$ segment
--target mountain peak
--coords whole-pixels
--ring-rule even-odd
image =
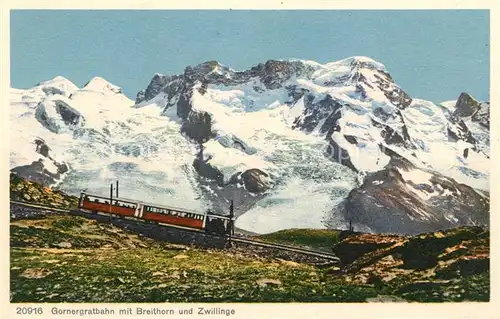
[[[56,94],[67,96],[74,92],[78,90],[77,86],[65,77],[58,75],[52,79],[38,83],[35,87],[37,88],[41,88],[45,94],[51,95]]]
[[[95,77],[85,84],[84,89],[91,91],[95,91],[105,93],[109,92],[117,94],[123,93],[121,88],[117,86],[112,84],[103,78],[101,77]]]
[[[352,67],[361,68],[365,68],[377,70],[386,72],[386,70],[385,65],[369,57],[363,56],[353,56],[334,62],[328,64],[338,64]]]
[[[71,86],[77,88],[77,86],[69,80],[66,78],[60,75],[58,75],[52,79],[38,83],[36,86],[53,86],[62,85]]]
[[[462,92],[459,97],[457,101],[455,106],[456,110],[455,109],[455,114],[461,117],[465,117],[473,115],[479,108],[479,102],[469,94],[465,92]]]

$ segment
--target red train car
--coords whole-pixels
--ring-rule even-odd
[[[142,219],[149,220],[169,224],[189,227],[192,228],[203,229],[204,225],[205,215],[199,213],[183,210],[172,208],[162,207],[155,205],[144,204],[143,208],[143,212]]]
[[[79,208],[89,210],[95,212],[100,212],[118,215],[127,216],[134,216],[137,208],[137,204],[129,200],[117,199],[113,199],[111,206],[110,203],[110,199],[99,196],[82,193],[80,199]]]
[[[110,198],[82,193],[80,198],[79,207],[86,210],[124,216],[128,216],[150,221],[181,226],[199,229],[203,229],[205,225],[205,214],[178,208],[169,207],[143,203],[121,198],[113,199],[110,206]]]

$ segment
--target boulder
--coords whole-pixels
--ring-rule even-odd
[[[242,173],[240,176],[244,184],[246,189],[250,192],[255,193],[262,193],[266,191],[272,187],[272,182],[268,174],[264,172],[259,169],[249,169]]]

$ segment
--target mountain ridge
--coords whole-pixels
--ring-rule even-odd
[[[451,108],[412,98],[394,82],[384,65],[366,57],[354,57],[324,64],[303,60],[270,60],[243,71],[236,71],[213,60],[186,68],[182,74],[167,76],[155,73],[146,89],[139,91],[135,101],[128,99],[120,88],[96,76],[82,88],[76,89],[58,77],[30,90],[11,90],[12,121],[18,123],[21,139],[14,140],[26,150],[11,150],[11,169],[25,165],[24,171],[29,171],[33,160],[49,165],[52,160],[33,151],[28,143],[37,133],[48,147],[69,169],[52,180],[63,180],[62,188],[75,194],[81,185],[104,191],[107,181],[127,173],[124,184],[130,195],[161,203],[184,201],[194,210],[209,206],[224,213],[230,200],[235,200],[239,225],[250,230],[273,231],[292,226],[319,228],[327,226],[345,227],[352,213],[342,207],[353,189],[363,190],[365,177],[383,170],[396,160],[398,171],[426,170],[439,177],[423,180],[430,186],[420,186],[407,180],[397,186],[420,204],[391,211],[388,218],[418,215],[423,195],[427,214],[440,214],[433,202],[444,202],[443,182],[456,199],[460,183],[484,190],[488,190],[489,124],[489,103],[475,109],[476,117],[454,112]],[[483,223],[484,206],[479,205],[471,211],[464,210],[472,220],[449,217],[451,225]],[[357,226],[380,231],[385,229],[362,217]],[[320,208],[313,213],[301,203],[308,198]],[[378,204],[371,199],[361,215],[366,214]],[[452,204],[459,208],[456,213],[464,212],[462,200]],[[423,223],[433,229],[434,217]],[[27,132],[22,127],[35,127],[38,132]],[[476,104],[467,98],[462,104]],[[427,189],[424,195],[418,187]],[[414,223],[422,223],[421,216]]]

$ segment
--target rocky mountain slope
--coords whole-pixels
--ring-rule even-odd
[[[408,234],[461,225],[487,225],[489,213],[489,103],[480,103],[464,93],[456,102],[439,105],[410,97],[395,82],[383,64],[365,57],[353,57],[325,64],[301,60],[271,60],[244,71],[236,71],[215,61],[210,61],[185,69],[182,74],[170,76],[156,74],[146,89],[138,93],[135,103],[124,96],[120,88],[96,77],[80,89],[61,76],[28,90],[12,89],[11,100],[12,143],[11,168],[20,175],[49,184],[60,183],[59,187],[71,193],[83,190],[106,193],[108,183],[119,177],[123,196],[199,210],[211,208],[225,214],[230,200],[235,200],[238,227],[261,233],[295,227],[322,228],[343,228],[352,220],[357,230],[388,231]],[[397,202],[402,194],[404,203]]]

